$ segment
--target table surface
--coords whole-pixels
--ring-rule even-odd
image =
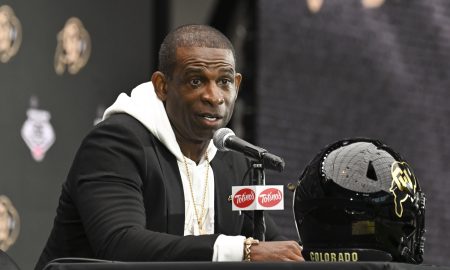
[[[48,264],[45,270],[88,270],[123,269],[138,270],[155,269],[168,270],[172,269],[199,270],[205,269],[224,270],[249,269],[280,269],[319,270],[333,270],[337,269],[348,270],[404,270],[408,269],[415,270],[450,270],[450,266],[418,265],[406,264],[402,263],[384,262],[304,262],[300,263],[296,262],[271,262],[267,263],[257,262],[81,262],[61,261]]]

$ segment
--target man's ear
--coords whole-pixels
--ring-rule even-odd
[[[164,102],[166,100],[167,96],[167,84],[165,75],[161,72],[159,71],[157,71],[152,74],[151,80],[153,84],[155,92],[159,99]]]
[[[240,85],[242,80],[242,75],[240,73],[236,73],[235,76],[235,82],[236,94],[236,98],[238,94],[240,89]]]

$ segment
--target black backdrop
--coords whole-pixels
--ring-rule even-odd
[[[374,1],[349,0],[343,1],[324,1],[317,12],[312,12],[307,4],[314,1],[261,0],[258,9],[258,74],[256,90],[258,107],[256,115],[258,142],[261,146],[285,157],[287,164],[285,172],[281,175],[272,173],[267,175],[267,182],[280,183],[296,182],[301,171],[321,147],[338,139],[359,136],[378,138],[402,154],[414,170],[427,196],[426,222],[427,226],[425,253],[425,262],[448,266],[450,214],[447,207],[450,203],[448,180],[450,176],[450,142],[447,138],[450,132],[450,2],[445,0],[426,1],[420,0],[406,0],[386,1],[380,6],[370,9],[365,3]],[[291,210],[291,198],[286,201],[286,212],[274,214],[291,237],[296,237]]]
[[[16,261],[22,269],[32,269],[47,239],[54,217],[61,186],[77,148],[99,113],[113,102],[118,93],[129,90],[139,83],[149,80],[153,66],[153,1],[101,0],[90,1],[48,0],[35,1],[13,0],[0,0],[0,6],[7,5],[11,7],[22,26],[22,42],[18,53],[6,63],[0,63],[0,121],[1,125],[0,142],[0,194],[8,197],[16,207],[21,218],[21,232],[17,241],[7,252]],[[61,75],[57,75],[54,68],[54,57],[57,45],[57,35],[70,17],[78,17],[91,37],[91,54],[87,63],[76,75],[65,72]],[[30,100],[33,95],[38,102],[37,109],[49,112],[51,116],[49,121],[55,133],[55,140],[42,161],[36,162],[21,136],[21,129],[27,117],[27,111],[30,107]]]
[[[247,29],[247,39],[256,38],[257,52],[240,56],[246,58],[244,88],[243,98],[257,107],[251,109],[256,124],[245,122],[246,134],[257,136],[256,143],[284,157],[288,164],[283,174],[267,173],[267,183],[296,182],[301,170],[322,146],[343,137],[367,136],[381,139],[398,151],[408,160],[428,196],[426,262],[447,265],[446,255],[449,245],[446,231],[450,224],[449,199],[445,182],[449,174],[450,146],[445,137],[450,134],[449,116],[450,4],[444,0],[398,0],[386,1],[376,8],[367,8],[361,0],[324,1],[316,13],[306,5],[314,1],[261,0],[257,2],[257,10],[236,12],[227,10],[227,14],[238,14],[247,18],[255,12],[257,32]],[[0,195],[7,195],[19,211],[22,222],[21,235],[8,252],[24,270],[32,268],[47,238],[55,212],[60,188],[81,139],[91,127],[99,111],[111,104],[119,92],[128,91],[138,83],[148,80],[154,64],[155,44],[165,32],[164,11],[168,5],[165,1],[85,0],[78,1],[58,0],[29,1],[17,0],[0,0],[0,5],[11,6],[22,25],[23,39],[18,53],[6,63],[0,63],[0,124]],[[53,65],[58,33],[71,16],[79,17],[91,37],[92,49],[88,63],[75,76],[66,72],[60,76],[55,73]],[[33,95],[38,101],[37,108],[49,112],[56,139],[41,162],[35,161],[20,134]],[[285,201],[286,211],[273,213],[288,236],[296,238],[290,198]],[[238,34],[239,22],[230,26]]]

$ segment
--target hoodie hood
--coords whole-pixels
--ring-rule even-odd
[[[125,113],[133,117],[143,124],[162,144],[166,146],[171,153],[176,157],[178,161],[183,161],[183,155],[178,144],[174,133],[162,101],[157,96],[154,90],[152,82],[145,82],[133,89],[130,96],[122,92],[110,107],[106,109],[103,116],[103,120],[116,113]],[[217,149],[211,140],[207,150],[209,159],[212,160],[216,153]]]

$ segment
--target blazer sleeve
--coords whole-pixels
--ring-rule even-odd
[[[95,256],[100,259],[130,261],[163,261],[212,260],[214,242],[219,235],[187,236],[178,236],[146,229],[146,210],[143,201],[143,178],[147,174],[146,157],[142,143],[133,130],[125,125],[109,124],[105,123],[95,128],[84,140],[76,156],[68,177],[68,190],[77,209],[87,237]]]

